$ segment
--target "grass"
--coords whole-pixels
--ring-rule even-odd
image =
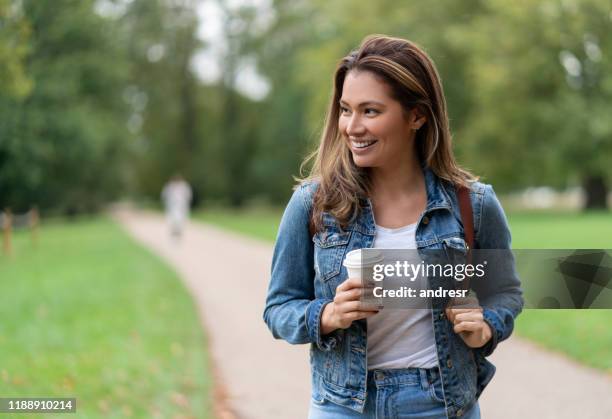
[[[562,352],[583,363],[612,373],[612,310],[538,310],[530,309],[524,311],[516,320],[516,332],[550,349]],[[527,212],[509,214],[509,221],[513,237],[513,248],[528,248],[570,249],[574,248],[599,249],[612,249],[612,214],[604,212],[586,214],[580,213],[556,213]]]
[[[513,248],[524,248],[571,249],[575,248],[588,249],[612,249],[612,212],[597,212],[586,214],[582,213],[542,212],[520,212],[513,213],[508,216],[513,238]]]
[[[34,248],[27,233],[15,234],[13,257],[0,256],[0,396],[8,397],[76,397],[78,417],[97,418],[154,417],[191,417],[206,418],[211,408],[211,376],[205,342],[194,304],[174,272],[152,255],[135,244],[110,220],[93,219],[67,223],[52,223],[41,228],[39,244]]]
[[[214,208],[198,212],[193,216],[198,220],[217,225],[223,228],[240,233],[269,242],[274,242],[282,213],[282,209],[265,208],[256,208],[243,210]]]
[[[549,349],[561,352],[585,364],[612,373],[612,310],[539,310],[527,309],[517,318],[515,332]],[[587,214],[578,213],[518,212],[508,216],[513,238],[513,248],[531,249],[546,248],[554,249],[591,248],[612,249],[612,214],[603,212]],[[215,224],[223,228],[252,236],[272,243],[275,239],[282,210],[206,210],[196,214],[197,219]]]

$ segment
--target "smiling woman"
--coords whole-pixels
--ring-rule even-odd
[[[264,318],[274,336],[294,344],[311,343],[312,394],[309,418],[371,418],[375,417],[480,418],[478,398],[496,371],[486,357],[512,332],[514,319],[522,309],[522,292],[512,259],[500,270],[505,272],[485,289],[471,283],[478,297],[477,307],[461,308],[449,304],[450,296],[431,300],[431,309],[397,310],[362,305],[360,299],[365,287],[360,278],[350,277],[342,261],[351,250],[367,248],[392,249],[445,249],[451,241],[466,251],[466,243],[485,249],[509,249],[510,235],[505,216],[491,186],[478,182],[475,176],[460,167],[453,156],[446,106],[441,83],[433,62],[420,47],[404,39],[375,35],[366,37],[359,48],[340,60],[334,76],[334,90],[319,147],[309,158],[315,160],[310,175],[297,186],[281,220],[272,263],[272,271]]]
[[[345,79],[340,109],[339,126],[340,131],[347,134],[346,138],[349,142],[355,164],[361,167],[381,168],[396,160],[403,158],[406,139],[414,136],[414,131],[418,130],[425,122],[425,118],[417,111],[406,115],[400,103],[392,98],[391,88],[372,72],[364,71],[353,71],[348,74]],[[376,100],[366,100],[372,97]]]

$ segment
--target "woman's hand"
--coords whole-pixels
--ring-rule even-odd
[[[474,348],[479,348],[485,345],[492,337],[492,331],[488,324],[484,320],[482,307],[474,308],[447,308],[445,312],[447,317],[454,326],[453,330],[460,336],[467,346]]]
[[[369,307],[361,302],[360,299],[366,289],[362,285],[361,279],[357,278],[349,278],[339,285],[336,289],[334,300],[326,305],[321,316],[321,334],[325,335],[339,328],[344,329],[350,327],[353,321],[366,318],[378,313],[378,309],[374,307]]]

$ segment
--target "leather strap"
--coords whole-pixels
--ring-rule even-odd
[[[473,212],[468,188],[464,186],[457,186],[456,190],[460,211],[462,221],[464,229],[464,236],[467,246],[467,252],[466,263],[471,264],[472,260],[472,250],[474,246],[474,233]],[[468,275],[463,282],[461,288],[469,290],[470,277]]]
[[[469,195],[469,189],[464,186],[458,186],[456,189],[460,209],[461,217],[464,228],[464,232],[465,240],[468,246],[468,249],[470,252],[474,245],[474,233],[473,214],[471,202]]]

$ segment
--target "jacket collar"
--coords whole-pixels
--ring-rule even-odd
[[[452,204],[445,187],[442,183],[443,181],[428,167],[422,166],[424,174],[427,193],[427,204],[425,212],[431,211],[435,209],[442,209],[440,208],[452,209]]]

